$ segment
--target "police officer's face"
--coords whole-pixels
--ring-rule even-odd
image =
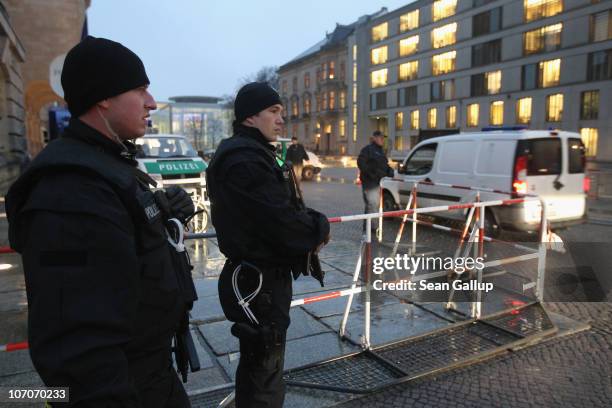
[[[282,112],[283,108],[281,104],[276,104],[247,119],[247,124],[260,130],[260,131],[265,137],[267,141],[272,142],[276,141],[278,137],[282,132],[284,121],[282,117]]]
[[[156,103],[151,95],[148,91],[146,85],[118,95],[108,99],[108,107],[105,115],[110,125],[120,138],[123,140],[135,139],[144,135],[146,129],[150,111],[157,109]]]

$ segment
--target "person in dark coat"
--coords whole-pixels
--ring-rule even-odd
[[[290,323],[289,310],[292,297],[292,273],[294,278],[308,270],[307,264],[310,254],[319,250],[329,239],[329,223],[324,215],[303,206],[289,167],[275,156],[275,149],[270,143],[276,140],[283,127],[282,106],[278,93],[267,84],[254,82],[246,85],[238,91],[235,102],[234,135],[220,144],[207,170],[207,183],[211,205],[211,218],[217,234],[220,250],[227,258],[219,280],[219,296],[225,316],[234,323],[231,331],[240,341],[240,360],[236,374],[236,404],[237,408],[252,407],[281,407],[284,399],[283,369],[286,332]]]
[[[298,179],[301,180],[302,176],[303,165],[304,161],[309,161],[308,155],[302,144],[299,143],[297,137],[293,136],[291,139],[291,145],[287,149],[286,156],[286,160],[290,162],[293,166],[294,172]]]
[[[183,189],[174,187],[161,194],[165,205],[161,207],[150,188],[155,182],[136,168],[135,146],[127,140],[144,136],[150,111],[157,107],[147,88],[149,81],[140,58],[119,43],[101,38],[88,37],[67,53],[62,73],[62,84],[72,117],[64,135],[44,148],[10,189],[6,198],[10,245],[22,256],[28,303],[28,335],[30,356],[37,371],[47,387],[69,387],[69,407],[190,407],[190,402],[172,364],[171,341],[179,325],[187,316],[187,306],[180,294],[164,223],[167,216],[183,220],[193,212],[193,202]]]
[[[360,152],[357,162],[360,173],[360,177],[362,188],[362,193],[365,206],[364,213],[374,213],[379,211],[380,195],[380,181],[384,176],[393,177],[394,173],[392,168],[388,164],[388,160],[383,150],[384,138],[381,132],[377,130],[373,134],[370,144],[364,147]],[[365,231],[365,221],[363,227]]]

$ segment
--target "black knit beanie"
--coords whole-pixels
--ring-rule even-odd
[[[269,107],[276,104],[282,104],[278,92],[268,84],[263,82],[252,82],[242,87],[238,92],[235,99],[234,106],[236,120],[239,124],[249,117],[255,115]]]
[[[64,98],[73,117],[79,117],[98,102],[150,83],[141,60],[137,55],[121,44],[107,39],[88,36],[69,51],[65,59],[61,77],[61,81],[64,92]]]

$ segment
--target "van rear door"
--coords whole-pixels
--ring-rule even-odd
[[[577,172],[571,175],[567,172],[569,163],[566,138],[552,136],[547,138],[528,139],[520,140],[517,145],[517,152],[515,162],[515,169],[518,163],[525,163],[526,169],[526,193],[540,195],[547,203],[547,216],[552,221],[560,221],[578,218],[584,214],[584,195],[582,191],[582,177]],[[574,165],[574,171],[579,169]]]

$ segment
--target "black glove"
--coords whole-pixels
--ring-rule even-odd
[[[176,186],[171,186],[166,189],[165,193],[170,207],[170,216],[175,217],[183,222],[196,211],[192,200],[190,196],[183,188]]]

